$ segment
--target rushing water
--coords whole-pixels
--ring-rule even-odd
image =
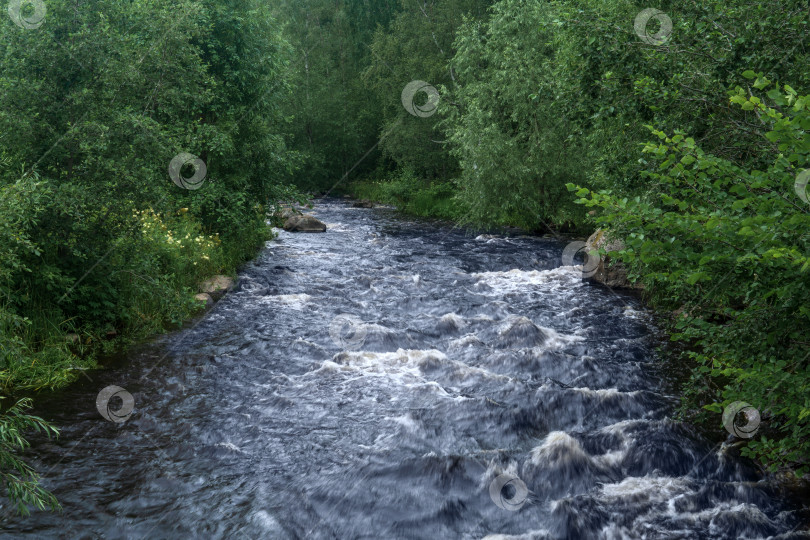
[[[339,539],[452,538],[800,538],[798,509],[731,452],[668,420],[675,404],[655,356],[655,327],[637,299],[582,282],[576,268],[559,266],[564,243],[544,238],[469,235],[446,227],[410,221],[383,209],[353,209],[338,200],[321,203],[314,213],[330,226],[326,234],[281,234],[240,274],[237,287],[194,325],[133,352],[121,363],[42,402],[39,412],[63,428],[59,441],[36,440],[30,458],[65,507],[63,514],[40,513],[2,520],[3,536],[41,538],[293,538]],[[125,423],[106,422],[95,408],[98,391],[113,383],[132,393],[136,410]]]

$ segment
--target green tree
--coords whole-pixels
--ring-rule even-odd
[[[491,15],[486,21],[470,21],[458,35],[456,56],[452,62],[459,83],[452,99],[460,107],[450,108],[447,129],[462,167],[461,198],[473,207],[472,219],[534,226],[539,222],[582,225],[585,217],[575,212],[563,198],[560,187],[566,179],[595,188],[611,187],[630,195],[645,189],[640,173],[648,168],[641,151],[647,135],[644,125],[651,124],[666,130],[682,129],[692,134],[703,149],[736,162],[765,164],[768,160],[759,143],[761,135],[744,122],[741,111],[729,108],[718,91],[733,86],[739,65],[746,64],[774,79],[791,80],[801,87],[807,84],[807,11],[801,2],[780,0],[759,5],[741,1],[667,3],[656,5],[673,24],[664,43],[651,42],[636,34],[634,24],[642,9],[628,1],[566,0],[549,4],[502,0],[493,6]],[[655,34],[658,23],[652,19],[646,32]]]
[[[294,176],[295,183],[302,188],[315,191],[327,191],[351,172],[359,173],[373,167],[375,158],[360,160],[376,144],[379,130],[379,104],[363,83],[360,74],[368,62],[370,37],[377,25],[386,23],[393,13],[394,2],[308,0],[304,2],[283,3],[276,8],[280,18],[287,21],[285,35],[296,52],[290,65],[290,81],[295,90],[284,103],[285,110],[294,119],[290,146],[301,155],[301,166]]]
[[[396,166],[411,171],[428,182],[432,180],[448,181],[458,174],[458,163],[448,151],[448,144],[439,123],[440,115],[418,117],[410,114],[402,104],[402,92],[410,81],[423,81],[437,89],[442,89],[444,99],[440,99],[437,105],[443,108],[457,106],[449,98],[446,88],[452,88],[455,82],[455,75],[450,61],[455,54],[454,41],[456,31],[466,16],[477,20],[486,16],[486,8],[493,2],[486,0],[435,0],[424,2],[401,0],[399,11],[393,21],[386,27],[377,29],[370,47],[372,53],[368,67],[364,70],[363,77],[369,88],[374,91],[382,105],[383,116],[380,121],[381,146],[384,156],[394,162]],[[427,104],[428,96],[424,91],[413,96],[417,105]]]
[[[572,121],[559,110],[558,101],[565,90],[560,80],[551,76],[564,51],[554,47],[554,31],[547,28],[556,16],[550,4],[505,0],[495,4],[487,21],[468,20],[460,31],[455,44],[457,52],[451,64],[458,80],[451,97],[458,106],[443,109],[448,113],[446,125],[453,152],[461,164],[460,198],[470,209],[469,221],[493,224],[511,224],[533,229],[538,227],[539,219],[561,224],[572,219],[573,208],[565,191],[564,181],[578,175],[583,165],[581,142],[568,136]]]

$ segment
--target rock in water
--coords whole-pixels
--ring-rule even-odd
[[[325,232],[327,228],[325,224],[314,217],[310,215],[305,214],[298,216],[293,216],[286,220],[283,227],[286,231],[293,232]]]
[[[234,282],[232,278],[222,275],[217,275],[203,282],[200,286],[200,293],[207,293],[215,301],[219,300],[226,292],[232,288]]]
[[[499,348],[528,348],[541,346],[548,340],[548,335],[528,318],[523,316],[519,316],[510,319],[507,323],[506,327],[502,330],[498,339],[498,344]]]

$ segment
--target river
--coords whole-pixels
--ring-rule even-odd
[[[637,298],[583,282],[577,268],[560,264],[564,241],[516,235],[480,235],[438,224],[405,218],[388,209],[354,209],[342,200],[322,201],[313,212],[330,227],[325,234],[281,233],[240,273],[236,288],[203,317],[183,329],[138,348],[62,392],[39,399],[37,412],[62,428],[58,441],[36,439],[28,457],[65,508],[62,514],[35,512],[29,517],[4,517],[1,524],[4,538],[184,538],[445,539],[463,538],[560,539],[800,538],[800,506],[729,449],[670,419],[678,400],[668,371],[655,352],[662,340],[652,318]],[[95,406],[100,389],[117,384],[133,396],[134,410],[126,422],[105,421]]]

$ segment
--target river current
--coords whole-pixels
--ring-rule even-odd
[[[65,512],[1,518],[2,538],[481,539],[671,539],[804,538],[798,506],[731,449],[671,420],[678,398],[656,351],[662,340],[649,313],[635,297],[583,282],[579,268],[560,263],[565,241],[517,235],[483,235],[403,217],[388,209],[355,209],[342,200],[320,201],[313,213],[329,226],[325,234],[280,233],[240,274],[235,288],[198,321],[133,351],[104,370],[93,372],[65,391],[38,400],[38,413],[62,428],[59,440],[36,439],[27,457],[62,504]],[[105,421],[95,406],[100,389],[115,384],[133,395],[134,411],[126,422]]]

